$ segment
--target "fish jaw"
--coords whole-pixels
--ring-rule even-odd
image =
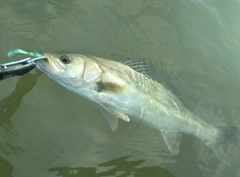
[[[50,58],[53,56],[49,55],[44,55],[48,58],[47,59],[36,62],[36,67],[44,73],[48,75],[48,76],[54,80],[59,83],[61,83],[60,78],[62,77],[58,77],[61,75],[62,71],[60,67],[56,65],[54,61]]]
[[[51,75],[57,74],[61,72],[62,72],[62,70],[52,58],[53,58],[53,56],[49,54],[47,54],[43,55],[47,57],[47,59],[38,61],[37,63],[36,61],[36,67],[40,70],[46,74],[53,74]]]

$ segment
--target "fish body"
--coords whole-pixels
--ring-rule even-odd
[[[96,57],[77,54],[68,54],[64,55],[50,54],[45,54],[47,61],[40,61],[36,63],[37,67],[58,83],[75,93],[98,104],[101,112],[113,130],[117,128],[119,118],[127,122],[131,120],[141,123],[156,129],[162,132],[165,141],[171,153],[177,155],[179,151],[181,133],[192,134],[201,140],[213,150],[219,158],[224,158],[225,153],[222,147],[226,141],[235,140],[238,129],[229,127],[225,128],[220,127],[216,127],[202,120],[189,111],[179,100],[175,95],[158,82],[153,80],[148,76],[139,72],[139,63],[135,62],[126,64]],[[141,63],[147,72],[149,66],[145,63]]]

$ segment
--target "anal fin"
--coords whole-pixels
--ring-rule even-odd
[[[162,131],[162,134],[167,145],[169,150],[170,150],[170,153],[175,155],[177,156],[179,152],[180,143],[181,137],[181,133],[177,132],[170,132]]]

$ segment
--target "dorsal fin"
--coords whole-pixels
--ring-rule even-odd
[[[163,65],[163,63],[161,63],[160,68],[157,75],[156,76],[155,69],[155,65],[149,60],[139,59],[133,60],[127,59],[123,59],[118,62],[120,62],[130,67],[136,71],[148,76],[152,79],[155,80],[163,85],[168,89],[175,95],[178,97],[180,95],[177,88],[176,88],[172,82],[172,78],[168,75],[166,70]]]
[[[147,61],[143,59],[131,60],[125,59],[121,59],[123,60],[118,61],[130,67],[136,71],[141,73],[147,75],[153,79],[155,79],[155,68],[152,62],[151,61]]]

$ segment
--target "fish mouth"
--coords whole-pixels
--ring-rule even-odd
[[[48,66],[44,63],[47,61],[40,61],[36,62],[36,67],[43,72],[47,74],[49,73],[49,71]]]
[[[57,62],[54,62],[53,58],[52,58],[53,56],[46,54],[45,53],[46,59],[42,60],[36,62],[36,67],[39,69],[43,72],[47,74],[52,74],[50,73],[55,74],[60,73],[62,70],[60,66],[59,66]]]

